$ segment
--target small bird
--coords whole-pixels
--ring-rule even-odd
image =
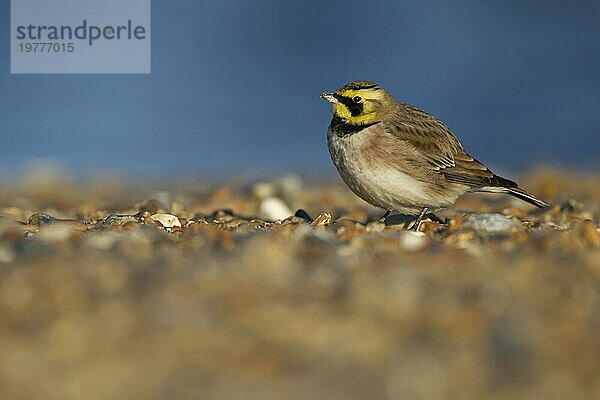
[[[417,217],[412,229],[418,230],[420,222],[429,210],[434,211],[452,205],[460,195],[470,192],[506,193],[541,208],[548,207],[548,203],[518,187],[516,182],[496,175],[480,162],[468,154],[452,131],[438,119],[414,106],[399,102],[379,85],[369,81],[359,80],[347,84],[334,93],[322,93],[321,98],[333,104],[333,115],[328,131],[328,146],[331,157],[343,181],[355,194],[367,202],[386,211],[381,220],[385,219],[392,211]]]

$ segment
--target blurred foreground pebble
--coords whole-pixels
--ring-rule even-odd
[[[0,202],[0,399],[198,399],[305,399],[309,398],[380,399],[583,399],[600,398],[600,228],[600,185],[597,179],[556,178],[556,173],[539,172],[524,179],[524,186],[555,204],[541,211],[507,197],[490,195],[468,196],[451,208],[424,219],[419,232],[408,231],[413,219],[392,214],[384,223],[379,222],[380,211],[367,206],[338,184],[311,185],[294,176],[231,187],[220,185],[178,184],[158,192],[149,187],[90,187],[67,181],[37,189],[3,186]]]

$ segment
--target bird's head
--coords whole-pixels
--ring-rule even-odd
[[[333,114],[341,119],[345,122],[352,125],[360,125],[371,124],[381,120],[390,97],[384,89],[377,84],[369,81],[360,80],[349,83],[344,86],[337,91],[332,93],[322,93],[321,98],[330,102],[333,106]]]

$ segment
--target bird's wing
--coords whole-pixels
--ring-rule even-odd
[[[496,175],[476,159],[470,156],[464,150],[454,156],[455,166],[442,169],[439,170],[444,176],[447,181],[464,184],[473,188],[492,187],[504,187],[508,188],[517,187],[517,183],[508,179]]]
[[[440,173],[447,181],[466,185],[474,188],[489,187],[517,187],[516,183],[507,179],[497,176],[480,162],[466,153],[458,139],[448,127],[434,117],[412,106],[402,104],[402,110],[396,118],[392,118],[386,128],[390,134],[403,141],[417,153],[421,159],[425,160],[428,166],[433,170]]]

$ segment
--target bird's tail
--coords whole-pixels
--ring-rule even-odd
[[[477,189],[477,191],[483,192],[500,193],[504,193],[509,194],[531,204],[532,204],[540,208],[545,208],[550,206],[550,204],[527,192],[518,187],[516,183],[512,181],[506,180],[507,184],[506,186],[488,186]]]
[[[534,205],[540,208],[545,208],[550,206],[550,204],[527,192],[523,190],[518,187],[512,187],[506,188],[508,193],[524,201]]]

